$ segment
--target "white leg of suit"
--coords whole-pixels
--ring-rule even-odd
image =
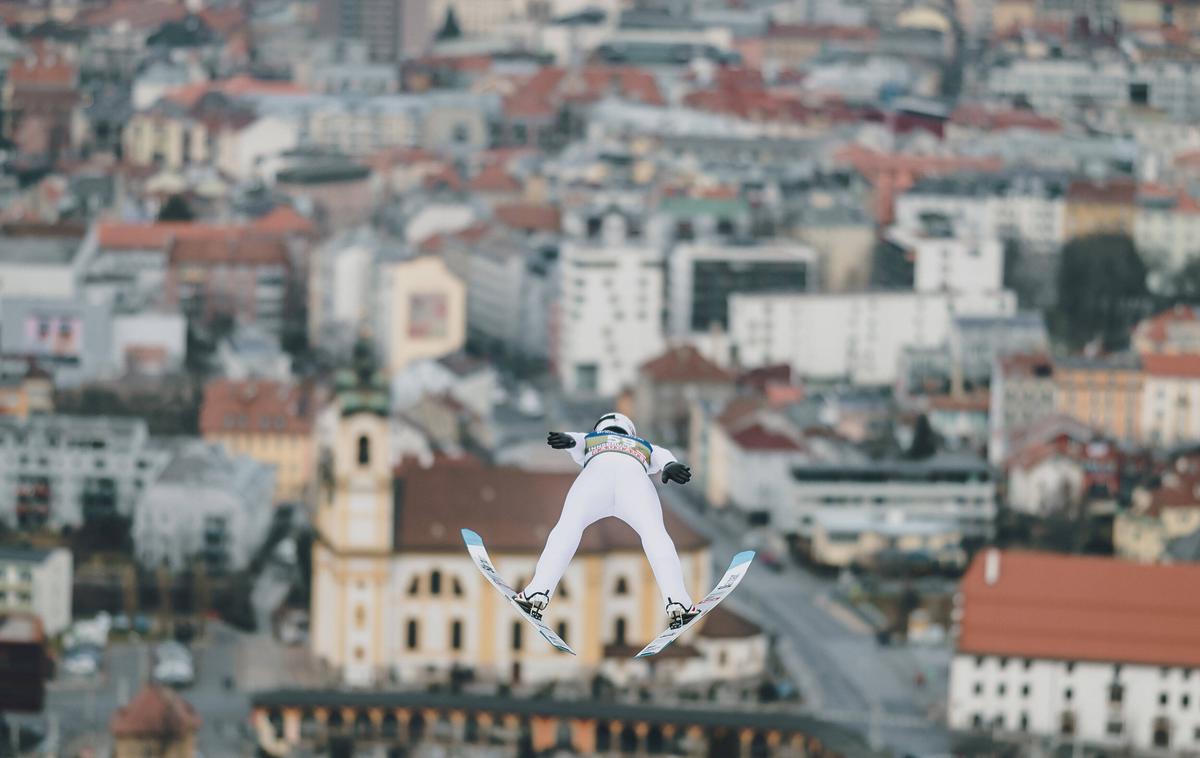
[[[584,529],[599,519],[614,516],[625,522],[638,533],[664,600],[677,601],[690,608],[692,601],[685,587],[681,563],[673,543],[664,526],[661,505],[656,490],[642,467],[633,458],[617,453],[607,453],[592,460],[572,485],[559,520],[549,535],[532,580],[525,589],[527,595],[536,592],[552,594],[577,549]]]

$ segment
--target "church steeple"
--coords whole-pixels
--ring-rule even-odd
[[[359,413],[370,413],[387,417],[390,406],[386,379],[379,367],[369,337],[363,333],[358,339],[353,349],[350,367],[343,369],[337,373],[335,384],[337,398],[342,415],[347,416]]]

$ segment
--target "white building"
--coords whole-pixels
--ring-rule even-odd
[[[276,116],[263,116],[247,124],[224,130],[217,145],[215,165],[222,173],[237,180],[248,181],[256,178],[267,180],[273,179],[273,174],[269,173],[270,160],[300,145],[300,128],[296,119]]]
[[[665,346],[661,314],[663,309],[663,251],[644,240],[639,221],[621,212],[613,211],[586,219],[576,215],[567,215],[566,222],[569,238],[563,242],[560,257],[560,286],[555,363],[560,382],[566,391],[573,394],[612,396],[634,381],[638,365],[661,353]]]
[[[1055,410],[1055,387],[1053,375],[1054,365],[1047,354],[1013,354],[997,357],[993,365],[989,398],[989,433],[988,456],[991,464],[999,467],[1009,453],[1008,442],[1014,431],[1024,428],[1053,414]]]
[[[101,519],[116,515],[131,516],[142,490],[155,480],[170,458],[169,450],[151,440],[145,422],[139,419],[62,416],[31,416],[26,422],[0,418],[0,518],[7,524],[24,528],[80,526],[90,519]]]
[[[799,292],[814,290],[817,282],[816,252],[806,244],[791,241],[749,245],[694,243],[676,245],[670,253],[668,266],[669,278],[668,324],[672,335],[683,336],[696,332],[704,333],[715,327],[728,330],[728,297],[734,293]]]
[[[1140,193],[1134,220],[1134,240],[1140,255],[1144,257],[1147,265],[1158,270],[1159,276],[1176,272],[1200,254],[1200,204],[1185,191],[1180,190],[1167,194],[1156,194]]]
[[[77,294],[82,273],[87,257],[77,240],[69,239],[30,237],[11,237],[0,234],[0,303],[10,297],[74,298]]]
[[[133,538],[137,559],[145,567],[165,566],[172,570],[181,570],[195,560],[202,561],[210,572],[238,571],[246,566],[267,535],[273,512],[275,480],[274,468],[243,457],[230,457],[220,445],[193,442],[179,450],[156,481],[146,489],[139,500],[133,523]]]
[[[361,228],[339,234],[314,249],[310,257],[310,272],[308,284],[308,333],[313,344],[324,349],[336,351],[350,346],[360,328],[371,320],[374,291],[371,283],[377,277],[377,259],[384,243],[372,230]]]
[[[1146,566],[1118,559],[990,549],[979,554],[961,581],[957,601],[957,643],[950,673],[948,724],[953,730],[982,732],[1023,743],[1036,736],[1055,742],[1178,755],[1200,750],[1200,726],[1195,715],[1200,692],[1200,648],[1189,642],[1200,632],[1200,596],[1194,590],[1200,580],[1200,566],[1190,564]]]
[[[991,376],[994,362],[998,357],[1013,354],[1039,353],[1049,349],[1049,339],[1042,313],[1038,311],[1021,311],[1011,315],[989,316],[967,316],[955,318],[949,342],[952,365],[961,378],[977,383],[986,383]]]
[[[879,523],[909,524],[922,522],[953,525],[963,537],[985,537],[990,534],[995,513],[995,486],[989,469],[983,461],[966,454],[943,454],[924,461],[897,461],[842,464],[812,463],[793,467],[790,491],[770,509],[771,525],[783,532],[812,539],[814,526],[825,512],[832,511],[842,514],[884,519]]]
[[[112,320],[112,365],[118,374],[135,373],[159,376],[180,371],[186,358],[187,336],[186,318],[179,312],[143,311],[144,312],[116,314]]]
[[[292,378],[292,360],[290,355],[282,350],[278,337],[255,326],[240,326],[218,345],[216,359],[221,368],[221,376],[231,380],[268,379],[285,382]]]
[[[1065,240],[1065,192],[1069,176],[1053,172],[1014,171],[997,174],[983,174],[971,172],[924,178],[895,198],[896,225],[905,228],[919,228],[922,216],[941,216],[947,218],[961,234],[987,239],[1018,240],[1031,252],[1044,254],[1058,252]]]
[[[968,235],[954,225],[951,220],[940,217],[925,217],[918,227],[894,227],[888,231],[887,240],[907,251],[914,258],[914,289],[919,292],[984,293],[999,291],[1003,285],[1003,246],[999,238]]]
[[[1016,298],[1009,290],[965,295],[925,292],[882,292],[831,294],[737,294],[730,296],[730,335],[738,360],[747,367],[787,362],[798,375],[818,379],[848,379],[855,384],[884,385],[896,382],[901,355],[906,348],[940,348],[948,343],[953,319],[958,316],[1002,316],[1016,313]]]
[[[1200,360],[1194,355],[1146,355],[1142,357],[1143,371],[1143,384],[1140,409],[1142,442],[1157,447],[1176,446],[1200,441]]]
[[[61,547],[50,550],[5,546],[0,548],[0,613],[15,611],[31,612],[39,616],[47,637],[55,636],[71,625],[72,617],[73,559],[70,550]]]

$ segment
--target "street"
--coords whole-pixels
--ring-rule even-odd
[[[815,576],[790,562],[779,572],[760,566],[749,575],[727,603],[777,636],[777,653],[803,693],[812,715],[859,730],[876,746],[891,748],[898,753],[928,756],[949,752],[949,735],[940,722],[939,707],[944,695],[950,655],[948,649],[879,645],[868,629],[832,599],[833,581]],[[703,512],[670,486],[659,489],[665,505],[711,540],[715,575],[719,576],[730,556],[744,548],[741,538],[745,528],[736,517]],[[923,688],[914,684],[918,671],[926,678]]]

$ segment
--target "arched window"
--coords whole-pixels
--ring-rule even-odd
[[[365,625],[366,619],[366,611],[364,606],[360,604],[361,605],[356,606],[355,613],[355,623],[356,627],[361,628]]]
[[[463,595],[463,591],[461,583],[458,577],[452,577],[452,591],[455,597],[460,597]]]
[[[408,596],[415,596],[419,593],[420,589],[420,576],[414,576],[409,586],[408,591]]]
[[[565,582],[560,582],[558,586],[556,592],[557,597],[563,599],[567,599],[569,596]]]
[[[568,626],[566,621],[560,621],[557,626],[557,633],[560,638],[565,642],[567,642],[568,634]]]
[[[624,595],[628,594],[628,587],[626,579],[622,576],[617,579],[615,590],[615,594],[620,595]]]
[[[618,617],[615,622],[614,637],[614,644],[619,645],[626,645],[626,621],[624,617]]]
[[[419,644],[419,627],[417,619],[412,619],[408,621],[407,628],[407,645],[408,649],[413,650],[417,648]]]
[[[512,650],[516,651],[520,651],[522,647],[522,635],[523,629],[522,622],[517,621],[512,623]]]
[[[370,439],[365,435],[358,437],[357,452],[358,463],[362,466],[370,465]]]
[[[439,595],[441,588],[441,575],[439,570],[433,570],[430,575],[430,595]]]
[[[454,620],[451,625],[451,648],[454,650],[460,650],[462,647],[462,624],[461,620]]]

